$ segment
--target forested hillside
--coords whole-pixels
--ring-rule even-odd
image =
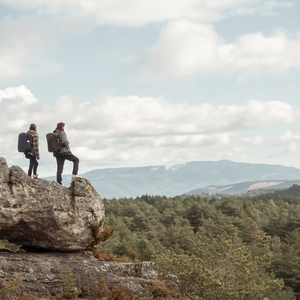
[[[300,298],[300,209],[299,186],[293,186],[292,188],[274,193],[258,196],[254,198],[238,199],[229,196],[219,198],[191,195],[180,197],[145,196],[127,199],[128,198],[105,200],[106,216],[105,226],[115,226],[115,234],[98,248],[101,253],[110,253],[120,256],[127,256],[130,249],[140,253],[140,260],[151,260],[156,255],[163,253],[180,253],[180,249],[188,250],[188,239],[194,236],[199,231],[200,227],[206,230],[207,237],[214,238],[225,232],[232,238],[233,243],[238,246],[243,245],[250,251],[252,256],[261,256],[270,252],[273,258],[269,271],[271,275],[283,279],[287,289],[278,299],[294,299],[288,287],[292,288],[299,300]]]

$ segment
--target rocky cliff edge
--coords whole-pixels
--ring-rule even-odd
[[[104,206],[102,199],[91,185],[89,181],[83,178],[76,178],[72,183],[71,187],[67,188],[53,181],[49,181],[40,179],[31,179],[19,166],[13,166],[9,168],[4,158],[0,158],[0,239],[5,239],[15,244],[38,249],[45,249],[57,251],[72,251],[85,250],[92,246],[95,242],[92,233],[91,227],[99,225],[105,215]]]

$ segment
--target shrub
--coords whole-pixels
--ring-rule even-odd
[[[16,277],[11,279],[10,278],[8,282],[4,283],[4,288],[3,286],[0,290],[0,299],[3,300],[9,299],[10,300],[15,296],[15,294],[22,285],[23,278],[18,276]]]
[[[113,234],[115,230],[115,228],[111,226],[102,231],[101,231],[105,218],[102,218],[99,224],[92,224],[91,227],[92,234],[93,240],[91,244],[92,245],[97,245],[108,240]]]
[[[128,256],[130,257],[124,256],[120,258],[113,254],[99,253],[99,250],[95,247],[94,246],[93,252],[93,256],[98,259],[104,261],[109,261],[122,262],[129,263],[133,262],[136,263],[141,261],[138,258],[140,254],[131,249],[129,250],[128,251]]]
[[[132,262],[127,256],[123,256],[120,258],[120,262],[127,263],[131,263]]]
[[[80,294],[80,292],[78,292],[77,293],[75,284],[77,280],[72,272],[70,272],[66,266],[63,266],[63,270],[61,272],[59,276],[60,279],[58,281],[63,290],[63,293],[62,298],[68,299],[72,299]]]
[[[137,263],[135,262],[140,262],[140,260],[138,259],[140,255],[140,253],[133,251],[135,250],[129,249],[128,251],[128,255],[131,261]]]
[[[87,296],[88,292],[89,289],[87,285],[86,286],[84,282],[83,281],[82,286],[80,292],[78,296],[80,297],[84,297],[83,298]]]
[[[128,295],[126,295],[126,287],[123,285],[121,284],[116,287],[115,287],[111,290],[110,295],[108,299],[111,300],[131,300],[131,297]]]
[[[152,293],[154,297],[154,299],[181,299],[182,297],[183,296],[177,293],[172,289],[170,289],[163,284],[163,283],[156,280],[153,285],[153,288]]]
[[[27,292],[23,291],[21,295],[21,296],[13,298],[13,300],[36,300],[38,299],[34,296],[28,295]]]
[[[166,287],[160,282],[156,281],[154,284],[152,293],[155,298],[163,298],[161,299],[167,298],[170,294],[170,290]]]
[[[121,284],[111,290],[110,291],[106,284],[104,278],[101,278],[98,282],[98,289],[96,294],[97,294],[98,299],[117,300],[134,300],[135,298],[136,297],[131,298],[128,294],[128,290],[125,286]]]
[[[94,248],[93,251],[93,256],[98,259],[104,261],[114,261],[118,262],[121,260],[118,257],[112,254],[103,254],[99,253],[98,249],[96,248]]]
[[[97,294],[98,298],[101,299],[108,296],[110,293],[110,292],[105,282],[105,280],[106,279],[102,278],[97,282],[98,287]]]

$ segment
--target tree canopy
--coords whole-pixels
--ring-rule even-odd
[[[99,245],[99,253],[111,253],[120,257],[128,256],[128,251],[133,250],[139,253],[140,260],[153,260],[155,256],[168,254],[181,255],[190,249],[190,242],[200,231],[205,230],[207,238],[214,239],[226,233],[235,247],[242,247],[253,259],[272,255],[272,259],[266,270],[271,277],[283,280],[285,285],[281,295],[282,300],[296,299],[293,293],[300,299],[300,284],[299,280],[300,274],[300,235],[298,231],[300,227],[300,199],[289,195],[274,193],[270,193],[250,198],[241,198],[217,195],[218,199],[212,196],[204,195],[194,195],[171,197],[145,195],[137,198],[105,199],[106,216],[105,227],[115,226],[115,233],[108,241]],[[271,299],[278,299],[273,295]]]

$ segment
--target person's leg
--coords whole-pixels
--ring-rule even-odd
[[[36,177],[37,173],[37,169],[39,164],[35,156],[35,160],[33,168],[33,173]]]
[[[78,173],[79,164],[79,160],[75,155],[71,154],[72,155],[66,155],[65,158],[66,159],[73,162],[73,170],[72,175],[77,175]]]
[[[29,162],[28,175],[30,178],[31,176],[32,170],[31,161],[29,157],[28,156]]]
[[[57,182],[60,184],[62,184],[62,175],[61,177],[63,170],[63,169],[65,158],[64,156],[56,156],[57,164]]]
[[[28,177],[29,175],[31,178],[32,171],[36,158],[34,156],[27,154],[27,156],[25,157],[29,158],[30,163],[29,161]]]

